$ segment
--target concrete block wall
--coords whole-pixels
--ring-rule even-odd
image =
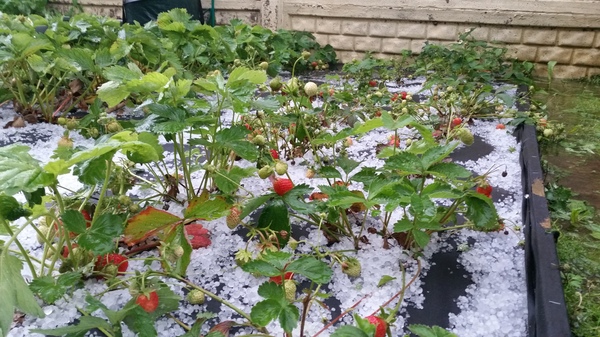
[[[456,41],[459,33],[471,28],[476,28],[472,35],[476,38],[504,46],[508,49],[508,55],[519,59],[535,62],[537,75],[546,76],[548,61],[557,61],[554,71],[555,77],[572,78],[600,74],[600,0],[418,0],[379,0],[373,3],[360,0],[215,0],[217,24],[225,24],[236,18],[252,24],[259,24],[272,29],[284,28],[312,32],[320,43],[332,45],[338,53],[339,59],[343,62],[362,57],[369,50],[377,57],[393,57],[406,49],[416,53],[420,52],[425,42],[447,44]],[[78,0],[86,9],[98,14],[120,18],[120,0]],[[55,6],[66,6],[72,0],[49,0]],[[201,0],[205,9],[210,7],[210,0]]]

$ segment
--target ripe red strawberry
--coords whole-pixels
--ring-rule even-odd
[[[504,130],[506,127],[504,124],[500,123],[496,125],[496,129]]]
[[[275,284],[281,285],[282,283],[282,277],[280,276],[273,276],[275,277],[270,277],[270,281],[273,282],[277,283]],[[291,280],[293,277],[294,273],[292,272],[286,272],[284,276],[284,279],[287,280]]]
[[[312,67],[316,69],[318,66],[318,62],[314,61],[311,63]]]
[[[90,214],[87,210],[83,209],[82,211],[81,209],[82,216],[83,214],[85,221],[86,219],[86,227],[90,228],[89,227],[91,226],[92,218]]]
[[[368,83],[370,87],[376,87],[378,85],[377,81],[373,80],[370,80],[372,81],[368,81],[370,82]]]
[[[159,303],[159,299],[157,294],[156,291],[152,291],[146,296],[145,294],[141,294],[137,297],[136,302],[143,310],[149,313],[151,313],[155,311],[158,307]]]
[[[493,190],[492,186],[487,183],[484,183],[476,187],[476,192],[484,195],[488,197],[491,197],[492,190]]]
[[[117,266],[118,270],[118,274],[124,274],[128,267],[128,260],[126,256],[120,254],[114,253],[110,253],[104,255],[98,256],[95,265],[95,270],[100,271],[104,270],[107,266],[112,265]]]
[[[287,192],[291,190],[294,186],[293,182],[289,179],[278,179],[273,182],[273,188],[275,192],[276,193],[281,196],[285,195]]]
[[[370,322],[368,323],[370,323],[376,327],[374,337],[384,337],[386,336],[387,324],[385,320],[380,317],[374,316],[372,315],[365,318]]]
[[[457,117],[452,120],[452,126],[455,127],[460,125],[461,123],[462,125],[462,119],[459,117]]]
[[[279,157],[278,153],[275,149],[271,149],[270,152],[273,159],[275,160],[279,159]]]
[[[388,144],[389,146],[393,146],[398,147],[400,146],[400,140],[398,137],[397,139],[395,135],[392,135],[389,139]]]
[[[403,91],[400,93],[402,100],[405,100],[407,97],[407,92],[405,91]]]
[[[70,252],[67,246],[63,246],[62,254],[61,254],[64,258],[68,258]],[[74,249],[78,247],[78,244],[74,243],[73,242],[71,246],[73,250]]]
[[[398,99],[399,95],[398,93],[394,93],[391,98],[391,101],[396,101]]]

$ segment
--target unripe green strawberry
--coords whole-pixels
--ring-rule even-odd
[[[99,130],[97,128],[93,127],[88,129],[88,134],[91,138],[95,138],[99,137]]]
[[[68,120],[64,117],[59,117],[57,120],[57,124],[62,126],[66,125],[67,121]]]
[[[305,50],[305,52],[304,50],[301,54],[302,58],[304,58],[306,61],[309,57],[310,59],[311,54],[310,52]]]
[[[264,70],[267,70],[269,66],[269,63],[265,61],[263,63],[262,61],[259,65],[260,68]]]
[[[314,178],[315,174],[316,174],[314,169],[310,168],[306,171],[305,177],[306,175],[306,178],[310,179]]]
[[[129,211],[132,213],[136,213],[140,211],[140,208],[138,204],[132,203],[129,207]]]
[[[470,130],[469,130],[465,128],[462,128],[457,131],[457,136],[460,141],[464,144],[468,146],[472,145],[474,142],[474,137]]]
[[[297,92],[297,91],[299,88],[299,83],[298,78],[294,77],[290,79],[289,79],[286,85],[286,92],[291,93]]]
[[[205,294],[201,291],[197,289],[193,289],[188,293],[186,297],[187,301],[191,304],[200,305],[205,303],[205,298],[206,300]]]
[[[121,131],[122,129],[121,125],[116,121],[112,121],[106,125],[106,128],[108,132],[112,133]]]
[[[266,140],[264,136],[259,134],[259,135],[254,136],[253,140],[251,141],[255,144],[259,146],[264,146],[266,142]]]
[[[239,206],[235,206],[230,209],[230,213],[228,214],[226,218],[226,223],[229,229],[235,229],[240,222],[241,218],[240,220],[241,209]]]
[[[119,203],[124,206],[128,206],[131,205],[132,202],[130,197],[126,195],[119,195],[118,200]]]
[[[291,302],[295,301],[296,297],[296,293],[297,287],[294,281],[292,280],[284,280],[284,284],[285,296],[288,301]]]
[[[265,179],[272,175],[273,173],[273,169],[271,166],[267,165],[263,167],[258,171],[258,174],[261,179]]]
[[[58,141],[57,145],[58,147],[67,148],[72,148],[73,146],[73,140],[71,139],[67,136],[62,136]]]
[[[289,239],[288,243],[288,247],[289,247],[293,250],[295,250],[298,246],[299,242],[295,239],[293,237]]]
[[[37,233],[37,241],[41,244],[43,244],[45,242],[45,238],[48,238],[48,235],[50,231],[50,227],[46,226],[38,226],[38,231],[39,229],[40,233]]]
[[[180,245],[175,245],[172,247],[173,255],[178,258],[179,258],[183,256],[184,254],[184,250],[182,246]]]
[[[288,164],[284,162],[280,161],[278,161],[275,165],[275,172],[279,175],[283,175],[287,173],[288,168]]]
[[[109,276],[109,277],[113,277],[117,275],[118,271],[119,271],[117,266],[113,264],[109,264],[104,268],[103,272]]]
[[[65,125],[68,130],[73,130],[77,128],[79,124],[79,123],[76,119],[70,118],[72,119],[67,120]]]
[[[361,275],[361,265],[359,261],[357,259],[353,258],[348,258],[342,265],[342,272],[353,278],[358,277]]]
[[[141,294],[138,284],[134,281],[132,281],[129,286],[128,288],[129,294],[130,292],[131,297],[136,298]]]
[[[280,90],[282,86],[281,79],[280,77],[276,77],[272,79],[269,84],[270,88],[274,91],[278,91]]]
[[[547,128],[549,129],[544,129],[543,134],[546,137],[551,137],[554,133],[553,129],[551,129]]]
[[[316,83],[312,82],[307,82],[304,87],[304,92],[305,92],[307,96],[312,97],[318,94],[318,87]]]

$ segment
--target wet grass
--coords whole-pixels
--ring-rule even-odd
[[[538,95],[536,99],[546,104],[549,119],[564,124],[565,138],[559,144],[547,145],[542,148],[543,160],[547,169],[547,193],[554,226],[561,234],[557,245],[568,311],[573,334],[578,337],[600,337],[600,160],[600,76],[587,81],[571,81],[547,83],[541,82],[537,86],[546,88],[546,92]]]

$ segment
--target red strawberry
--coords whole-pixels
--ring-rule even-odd
[[[208,230],[204,228],[201,224],[190,224],[185,226],[185,232],[189,242],[193,249],[208,247],[211,243]]]
[[[159,303],[159,299],[157,294],[156,291],[151,291],[147,297],[145,294],[141,294],[137,297],[136,302],[143,310],[149,313],[151,313],[155,311],[158,307]]]
[[[389,140],[388,143],[389,146],[393,146],[398,147],[400,146],[400,139],[395,136],[396,135],[392,135]]]
[[[391,98],[391,101],[396,101],[398,99],[399,95],[398,93],[394,93]]]
[[[504,130],[506,127],[504,124],[500,123],[496,125],[496,129]]]
[[[273,188],[275,192],[276,193],[281,196],[282,196],[292,189],[294,186],[293,182],[289,179],[278,179],[273,182]]]
[[[375,331],[374,337],[385,337],[386,335],[387,328],[387,324],[385,320],[380,317],[374,316],[372,315],[365,318],[370,322],[368,323],[370,323],[375,326],[376,330]]]
[[[282,277],[280,276],[273,276],[275,277],[270,277],[270,281],[273,282],[277,283],[275,284],[281,285],[282,283]],[[293,277],[294,273],[292,272],[286,272],[284,276],[284,279],[287,280],[291,280]]]
[[[372,81],[368,81],[370,82],[368,83],[370,87],[376,87],[378,85],[377,81],[373,80],[370,80]]]
[[[86,227],[90,227],[92,222],[92,218],[90,214],[87,210],[83,209],[82,211],[81,209],[82,216],[83,214],[85,221],[86,219]]]
[[[249,123],[245,123],[244,126],[247,130],[251,131],[253,130]]]
[[[67,246],[63,246],[62,254],[61,254],[64,258],[68,258],[70,252]],[[74,243],[73,242],[71,246],[73,250],[74,249],[78,247],[78,244]]]
[[[457,117],[452,120],[452,126],[455,127],[460,125],[461,123],[462,125],[462,119],[459,117]]]
[[[488,197],[491,197],[491,194],[493,189],[491,185],[490,186],[487,182],[477,186],[476,191],[476,192],[484,195]]]
[[[317,68],[318,66],[318,62],[314,61],[311,63],[311,64],[313,68]]]
[[[278,153],[275,149],[271,149],[270,151],[271,155],[274,160],[279,159],[279,157]]]
[[[407,96],[407,92],[406,91],[402,91],[401,94],[402,101],[403,100],[405,100]]]
[[[95,265],[95,270],[100,271],[104,270],[107,266],[112,265],[117,266],[118,270],[118,274],[124,274],[128,267],[128,261],[126,256],[120,254],[114,253],[110,253],[104,255],[98,256]]]

